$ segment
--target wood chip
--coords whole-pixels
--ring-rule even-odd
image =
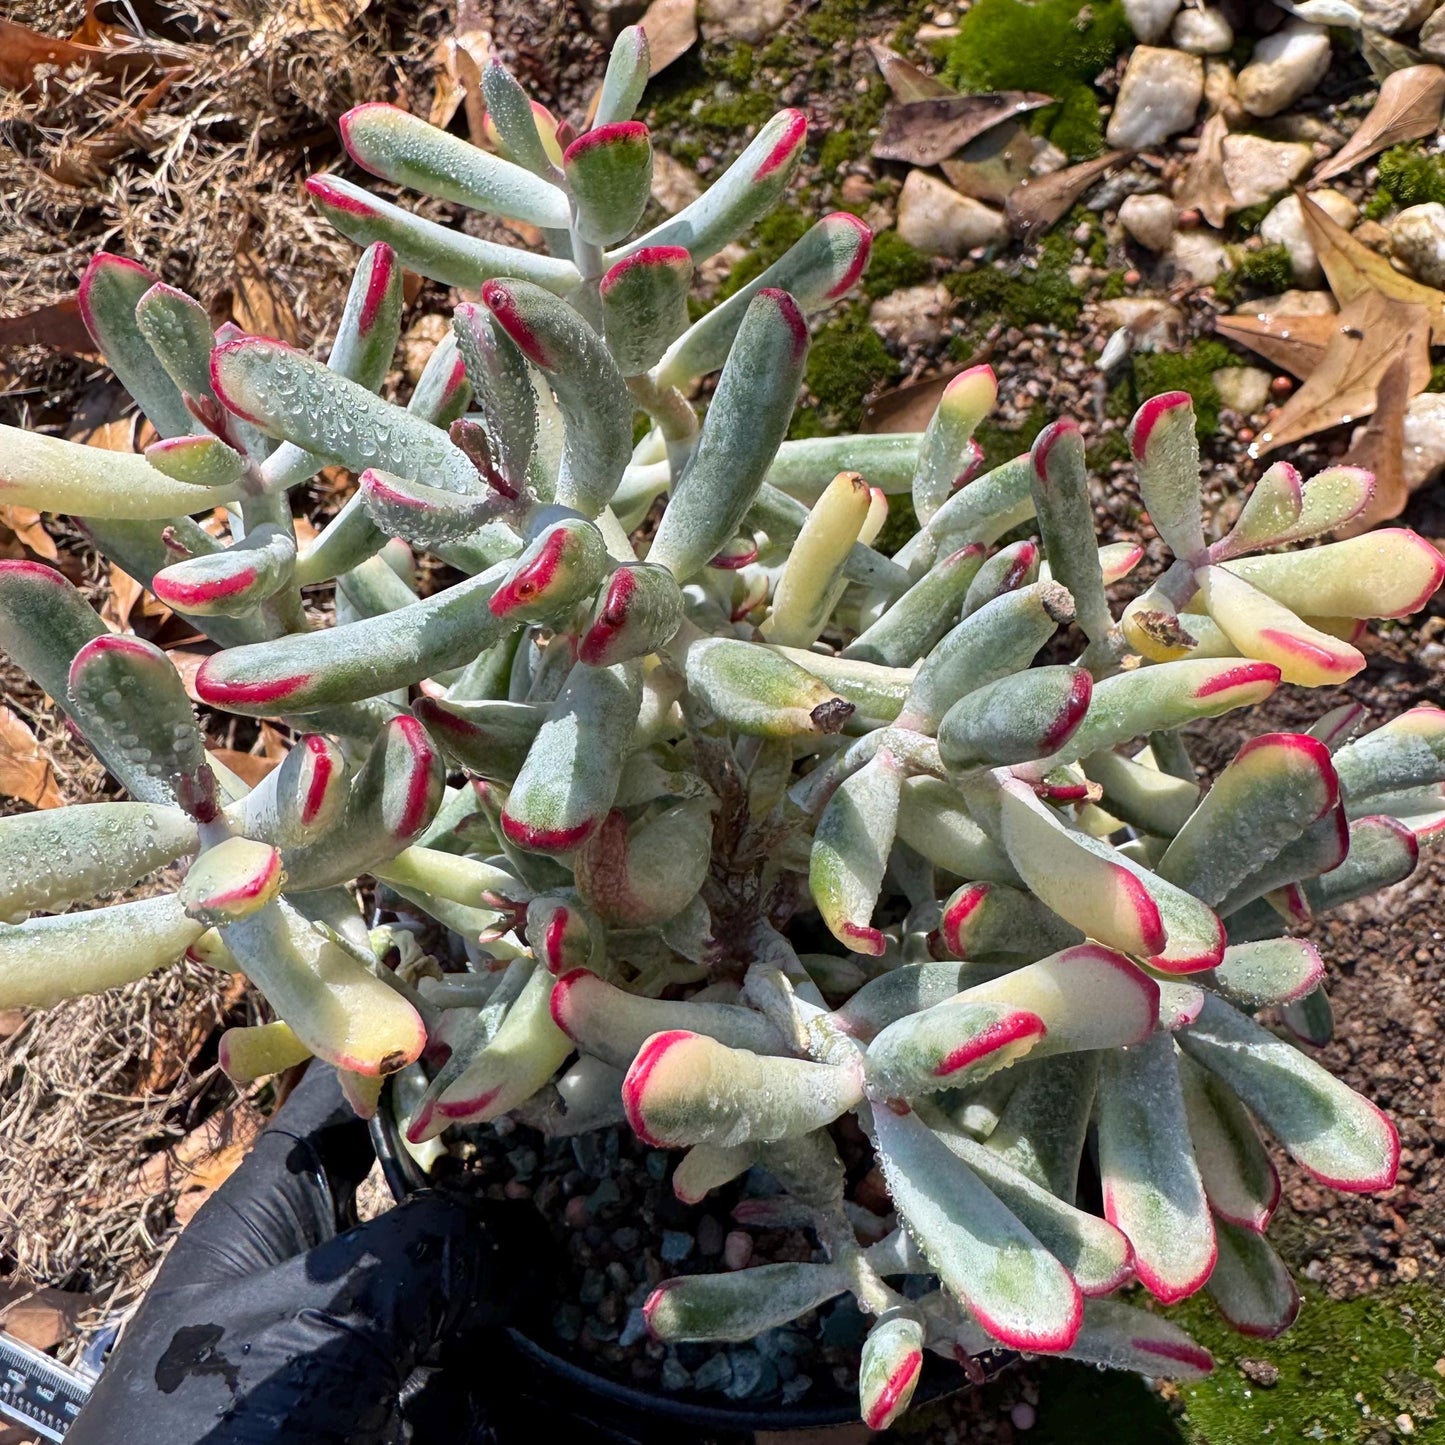
[[[1442,108],[1445,104],[1445,68],[1428,65],[1417,65],[1394,71],[1384,79],[1375,105],[1345,145],[1333,156],[1321,162],[1311,177],[1311,184],[1317,184],[1348,171],[1389,146],[1434,134],[1440,127]]]
[[[1341,310],[1336,332],[1320,362],[1302,386],[1276,414],[1251,449],[1253,455],[1262,455],[1322,430],[1372,414],[1383,376],[1399,357],[1408,363],[1408,395],[1423,390],[1429,379],[1429,315],[1427,307],[1372,291],[1359,295]]]
[[[891,104],[885,109],[880,135],[872,148],[873,157],[929,167],[952,156],[966,144],[998,124],[1052,102],[1052,97],[1041,93],[1012,91],[968,96],[955,95]]]
[[[8,706],[0,705],[0,794],[17,799],[39,809],[50,809],[62,806],[63,802],[50,762],[28,724]]]

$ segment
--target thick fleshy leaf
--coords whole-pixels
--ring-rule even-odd
[[[477,210],[546,228],[565,229],[569,220],[567,197],[561,189],[522,167],[472,145],[392,105],[371,101],[345,112],[338,122],[347,154],[361,168],[385,180]]]
[[[1065,417],[1044,428],[1035,441],[1031,453],[1031,491],[1053,579],[1065,587],[1074,600],[1078,624],[1091,642],[1103,642],[1114,625],[1105,599],[1089,494],[1083,438],[1077,423]]]
[[[1221,902],[1218,910],[1222,916],[1230,916],[1231,937],[1234,937],[1235,923],[1234,915],[1252,901],[1338,868],[1347,855],[1350,844],[1349,824],[1343,807],[1338,807],[1309,828],[1293,843],[1285,847],[1265,866],[1242,883]],[[1249,937],[1272,937],[1277,928],[1268,933]],[[1234,940],[1242,943],[1246,939],[1241,936]]]
[[[552,1020],[548,1005],[552,980],[544,969],[535,969],[493,1036],[454,1079],[440,1073],[432,1088],[433,1103],[416,1116],[407,1136],[415,1143],[434,1136],[451,1123],[485,1122],[510,1111],[539,1091],[572,1050],[571,1042]]]
[[[502,826],[512,843],[531,852],[564,853],[576,848],[600,825],[615,799],[625,757],[636,724],[641,703],[641,665],[635,661],[600,669],[581,662],[574,664],[517,777],[501,817]]]
[[[1222,659],[1177,661],[1120,672],[1095,684],[1087,715],[1052,761],[1059,763],[1077,760],[1151,732],[1168,730],[1262,701],[1273,692],[1280,682],[1280,669],[1270,663]]]
[[[204,826],[218,814],[215,782],[189,700],[173,663],[159,648],[136,637],[107,634],[88,642],[76,655],[70,666],[67,689],[69,710],[79,726],[116,771],[118,779],[141,803],[175,803]]]
[[[153,354],[182,394],[197,398],[210,398],[209,358],[215,339],[209,316],[199,303],[182,291],[158,282],[141,296],[134,309],[134,321]]]
[[[652,151],[648,126],[636,121],[620,121],[597,125],[569,145],[563,155],[563,168],[575,207],[574,226],[579,237],[588,244],[604,246],[619,242],[637,225],[649,200],[652,173]]]
[[[553,1019],[580,1050],[626,1071],[650,1036],[679,1030],[697,1033],[732,1047],[763,1055],[787,1053],[786,1042],[758,1011],[732,1004],[671,1001],[641,997],[622,990],[583,968],[563,974],[553,987],[550,1006]]]
[[[1099,1053],[1083,1051],[1024,1061],[1008,1072],[1018,1078],[985,1142],[1004,1161],[1066,1203],[1073,1201],[1077,1194],[1079,1169],[1091,1116],[1097,1082]]]
[[[150,584],[157,597],[177,610],[190,615],[235,614],[255,608],[292,581],[296,554],[295,540],[287,531],[272,524],[263,524],[223,551],[186,559],[158,572]]]
[[[1039,580],[1044,568],[1041,564],[1042,553],[1038,542],[1033,539],[1022,539],[998,550],[984,563],[970,586],[964,602],[963,617],[968,616],[996,597]]]
[[[249,916],[265,906],[276,897],[282,882],[281,853],[271,845],[242,837],[230,837],[205,850],[190,868],[177,894],[188,915],[207,926],[221,926]]]
[[[840,731],[855,708],[820,678],[777,651],[731,638],[701,638],[689,644],[683,660],[689,694],[731,729],[750,735],[779,738]]]
[[[403,609],[324,630],[289,635],[270,642],[227,649],[208,658],[196,674],[196,692],[203,701],[236,712],[262,716],[313,709],[358,700],[408,686],[429,675],[464,664],[514,625],[492,614],[487,603],[512,570],[503,562],[489,571]]]
[[[815,641],[830,617],[834,590],[849,552],[857,541],[868,516],[872,493],[861,475],[855,472],[841,472],[818,499],[793,543],[774,588],[771,610],[760,631],[772,643],[805,648]]]
[[[245,836],[288,847],[296,847],[329,832],[340,818],[351,787],[344,755],[338,744],[319,734],[301,736],[282,761],[251,790],[240,803],[239,829]]]
[[[655,1034],[644,1043],[628,1070],[623,1086],[623,1101],[628,1121],[639,1138],[653,1147],[666,1148],[703,1143],[725,1148],[747,1143],[768,1143],[805,1134],[826,1124],[859,1102],[862,1096],[861,1071],[786,1057],[756,1055],[684,1029]]]
[[[1187,392],[1170,392],[1145,401],[1129,424],[1128,437],[1138,471],[1141,498],[1159,535],[1177,557],[1194,563],[1205,551],[1199,471],[1199,454],[1192,400]]]
[[[1192,1149],[1171,1034],[1161,1031],[1134,1048],[1113,1051],[1103,1056],[1095,1108],[1105,1217],[1123,1231],[1133,1245],[1135,1272],[1148,1291],[1169,1304],[1198,1290],[1214,1266],[1216,1247],[1213,1225]]]
[[[525,486],[536,446],[539,421],[538,399],[526,359],[517,345],[508,339],[489,309],[477,303],[463,302],[453,313],[452,329],[473,393],[473,403],[480,415],[487,439],[490,461],[514,493],[520,494]]]
[[[848,1289],[847,1277],[831,1266],[799,1261],[764,1265],[727,1274],[694,1275],[666,1281],[650,1295],[642,1309],[654,1338],[669,1342],[700,1341],[745,1341],[787,1323]]]
[[[1035,1013],[1007,1002],[988,999],[976,1001],[964,995],[900,1019],[884,1028],[869,1046],[866,1062],[868,1089],[878,1099],[916,1098],[943,1088],[964,1086],[976,1082],[1024,1057],[1046,1034],[1046,1024]]]
[[[919,668],[899,718],[899,725],[931,734],[951,707],[966,694],[1026,667],[1060,624],[1073,620],[1073,608],[1068,593],[1056,583],[1038,583],[1001,595],[964,619],[935,646]]]
[[[454,228],[421,218],[336,175],[315,175],[306,181],[306,190],[328,221],[343,235],[361,246],[383,241],[391,247],[401,265],[444,285],[474,291],[490,278],[509,277],[531,281],[564,296],[579,286],[582,277],[570,261],[473,238]]]
[[[1195,575],[1199,585],[1198,599],[1240,654],[1277,666],[1284,681],[1306,686],[1320,686],[1344,681],[1365,667],[1365,658],[1354,646],[1307,624],[1291,610],[1226,567],[1201,567]]]
[[[198,840],[195,822],[175,807],[135,802],[78,804],[62,809],[42,810],[0,818],[0,920],[33,911],[50,910],[103,893],[123,891],[155,869],[197,849]]]
[[[1275,462],[1255,483],[1230,533],[1210,549],[1212,560],[1221,562],[1258,549],[1306,539],[1339,527],[1363,510],[1375,492],[1372,474],[1356,467],[1329,467],[1303,482],[1296,468],[1286,462]]]
[[[1268,1227],[1281,1194],[1279,1176],[1247,1110],[1227,1085],[1184,1053],[1177,1060],[1191,1143],[1206,1197],[1216,1216],[1237,1226],[1261,1232]]]
[[[1303,733],[1270,733],[1248,740],[1226,767],[1155,866],[1159,875],[1214,906],[1339,803],[1339,784],[1326,745]]]
[[[925,575],[845,648],[842,656],[889,667],[905,667],[925,656],[957,620],[970,586],[984,562],[985,550],[980,544],[970,544],[938,560]]]
[[[406,714],[393,718],[377,737],[363,765],[356,774],[334,827],[301,845],[284,849],[283,858],[288,890],[298,892],[331,887],[365,873],[374,864],[393,857],[422,833],[440,803],[444,782],[442,762],[420,722]]]
[[[1083,720],[1093,691],[1091,675],[1082,668],[1061,666],[1031,668],[972,690],[951,707],[938,726],[939,752],[950,774],[966,775],[982,768],[1012,765],[1056,754]]]
[[[144,449],[144,456],[153,468],[167,477],[188,486],[216,489],[230,489],[237,486],[245,469],[245,459],[240,453],[214,436],[190,435],[157,441]]]
[[[782,442],[766,477],[768,483],[805,504],[810,504],[840,470],[854,469],[862,472],[872,485],[891,495],[908,492],[921,440],[921,433],[897,434],[862,434],[790,440]]]
[[[631,119],[640,101],[649,77],[650,49],[644,29],[639,25],[628,25],[619,32],[611,50],[595,111],[594,123],[600,125]]]
[[[1113,1225],[1062,1200],[1010,1164],[992,1147],[976,1142],[964,1133],[942,1129],[935,1131],[946,1146],[975,1172],[994,1194],[1067,1269],[1085,1296],[1108,1294],[1125,1282],[1130,1272],[1131,1253],[1128,1239]]]
[[[425,1029],[413,1006],[338,944],[323,936],[299,913],[283,902],[278,902],[222,930],[224,941],[248,977],[259,987],[273,1007],[314,1054],[337,1067],[368,1075],[393,1073],[418,1057],[425,1042]]]
[[[1414,872],[1419,860],[1419,841],[1410,829],[1393,818],[1375,815],[1354,820],[1349,826],[1349,850],[1344,862],[1334,869],[1304,882],[1304,893],[1311,909],[1318,913],[1402,881]]]
[[[1238,1006],[1253,1009],[1295,1001],[1310,992],[1323,979],[1324,967],[1316,946],[1302,938],[1280,937],[1227,947],[1221,962],[1208,979],[1201,979]]]
[[[771,545],[782,550],[799,535],[809,516],[809,507],[765,482],[760,488],[744,519],[744,536],[763,532]],[[861,540],[848,553],[843,568],[843,577],[877,589],[890,597],[899,597],[914,585],[910,574]],[[871,489],[870,516],[860,535],[866,539],[874,535],[872,528],[874,511],[887,500],[874,485]]]
[[[439,427],[447,429],[466,412],[472,396],[471,387],[454,333],[445,337],[437,344],[427,362],[407,405],[407,410]]]
[[[616,569],[596,599],[590,620],[578,639],[577,659],[595,666],[606,666],[648,654],[669,641],[683,622],[683,596],[671,572],[649,563],[628,563]]]
[[[899,761],[886,749],[882,750],[842,783],[830,798],[816,828],[810,857],[809,888],[826,926],[845,946],[865,954],[880,955],[886,947],[884,936],[872,924],[872,915],[881,887],[895,831],[903,769]]]
[[[368,246],[358,261],[327,361],[328,369],[372,391],[379,391],[385,379],[400,335],[403,305],[402,269],[392,249],[381,241]],[[262,479],[268,490],[283,490],[305,481],[324,465],[325,459],[288,440],[275,449],[262,466]],[[418,398],[426,402],[425,390],[437,386],[431,363],[442,353],[440,347],[433,353],[408,410],[418,413]]]
[[[1207,1283],[1207,1291],[1228,1323],[1240,1333],[1257,1338],[1273,1338],[1289,1328],[1299,1313],[1301,1301],[1288,1269],[1261,1234],[1220,1219],[1216,1226],[1219,1250],[1216,1265]]]
[[[180,390],[160,362],[136,321],[136,307],[141,298],[159,281],[159,277],[137,262],[101,251],[90,261],[78,287],[77,299],[82,320],[123,387],[135,399],[162,437],[178,436],[203,430],[184,404]],[[81,508],[56,506],[54,510],[83,512]]]
[[[944,502],[930,522],[895,554],[895,560],[911,570],[927,568],[939,556],[972,542],[991,545],[1003,534],[1034,516],[1034,503],[1031,488],[1034,473],[1031,457],[1026,453],[972,479],[958,489]]]
[[[1283,607],[1305,616],[1359,618],[1407,616],[1423,607],[1445,579],[1445,560],[1429,542],[1405,528],[1381,528],[1350,539],[1303,551],[1234,559],[1224,565],[1224,570],[1254,586]]]
[[[675,1196],[685,1204],[698,1204],[708,1193],[744,1173],[756,1162],[757,1149],[753,1146],[744,1145],[722,1150],[710,1145],[696,1145],[687,1151],[674,1170],[672,1184]]]
[[[1278,1038],[1219,999],[1208,996],[1199,1020],[1176,1035],[1185,1052],[1220,1078],[1260,1120],[1308,1173],[1335,1188],[1355,1192],[1389,1188],[1396,1176],[1400,1145],[1395,1127],[1382,1112],[1296,1048]]]
[[[712,800],[697,798],[673,804],[630,827],[626,815],[614,808],[594,835],[579,849],[573,861],[578,890],[584,900],[608,925],[625,928],[655,928],[680,914],[696,898],[707,877],[713,835]]]
[[[901,790],[896,837],[940,867],[957,876],[1023,887],[1021,878],[1000,846],[970,816],[952,783],[929,777],[907,778]]]
[[[875,1109],[873,1125],[879,1161],[893,1201],[914,1239],[947,1289],[964,1303],[981,1326],[1002,1343],[1020,1349],[1055,1351],[1070,1347],[1082,1323],[1082,1296],[1065,1269],[962,1161],[914,1113],[896,1114],[886,1106]]]
[[[1086,778],[1103,787],[1102,807],[1120,821],[1162,838],[1172,838],[1184,825],[1198,804],[1200,793],[1198,785],[1132,759],[1107,748],[1090,754],[1081,761]]]
[[[1331,1042],[1334,1036],[1334,1019],[1332,1005],[1323,986],[1317,986],[1302,998],[1282,1005],[1280,1009],[1281,1023],[1302,1043],[1314,1048],[1323,1048]]]
[[[791,296],[774,288],[759,291],[750,303],[715,389],[694,454],[678,481],[651,546],[647,560],[669,567],[680,582],[688,580],[711,560],[737,532],[762,483],[787,428],[801,381],[809,342],[806,319]]]
[[[1133,1308],[1115,1300],[1093,1299],[1085,1302],[1083,1325],[1068,1354],[1072,1358],[1107,1368],[1128,1370],[1156,1377],[1191,1383],[1213,1370],[1213,1357],[1182,1330],[1155,1312]]]
[[[634,252],[612,267],[599,281],[603,328],[610,350],[624,376],[637,376],[659,361],[668,346],[684,332],[688,324],[687,296],[694,270],[691,256],[683,247],[653,247]]]
[[[961,959],[1019,958],[1028,963],[1083,941],[1083,934],[1053,913],[1029,893],[997,883],[977,882],[964,884],[945,901],[939,926],[940,940],[951,956]]]
[[[863,985],[830,1017],[832,1023],[846,1033],[863,1042],[871,1041],[882,1029],[895,1021],[953,999],[963,990],[992,979],[1004,970],[1003,966],[952,962],[926,962],[889,969]]]
[[[57,569],[36,562],[0,559],[0,649],[48,695],[65,707],[69,667],[77,652],[90,641],[107,631],[95,611]]]
[[[139,455],[95,448],[28,430],[0,425],[0,504],[104,519],[163,518],[204,511],[233,500],[241,490],[239,478],[222,486],[200,486],[174,479]]]
[[[570,307],[542,288],[526,282],[497,280],[482,285],[480,298],[517,349],[547,376],[562,414],[563,442],[561,469],[556,481],[555,500],[591,518],[597,515],[616,489],[631,456],[633,407],[622,376],[603,339]]]
[[[926,525],[960,483],[970,458],[968,444],[977,425],[996,403],[997,381],[991,366],[968,367],[948,382],[925,432],[912,484],[913,507],[920,525]]]
[[[456,701],[446,698],[419,697],[412,708],[450,760],[477,776],[510,784],[520,770],[546,716],[546,709],[533,704],[491,700]]]
[[[1148,958],[1155,967],[1169,973],[1188,973],[1216,966],[1222,954],[1225,932],[1211,909],[1106,844],[1070,829],[1036,797],[1028,786],[1011,779],[1003,783],[999,799],[1001,839],[1016,869],[1043,903],[1086,934],[1122,951]]]
[[[311,1051],[284,1021],[275,1020],[264,1024],[228,1028],[222,1035],[219,1045],[218,1060],[223,1071],[233,1083],[245,1084],[262,1077],[282,1072],[312,1057]]]
[[[870,1431],[886,1430],[908,1407],[922,1370],[924,1336],[922,1322],[905,1314],[889,1313],[878,1320],[864,1341],[859,1370],[860,1418]]]
[[[513,565],[504,581],[490,596],[487,607],[493,616],[508,623],[541,622],[564,616],[595,590],[608,565],[606,545],[597,529],[590,523],[574,517],[564,517],[535,538]]]
[[[845,294],[862,275],[868,263],[872,237],[867,225],[848,212],[836,212],[822,218],[777,261],[701,318],[676,340],[659,363],[656,376],[660,386],[680,386],[722,367],[751,300],[760,290],[772,288],[789,292],[805,312],[817,311]],[[863,471],[872,485],[883,485],[865,454],[840,461],[833,471],[852,465]],[[874,436],[852,439],[872,446],[903,441],[897,437]]]
[[[800,110],[782,110],[767,121],[736,161],[697,199],[660,225],[607,258],[609,263],[646,246],[675,245],[686,247],[696,263],[715,254],[773,209],[784,192],[800,158],[807,133],[807,119]]]
[[[1405,711],[1380,727],[1338,749],[1335,755],[1335,764],[1344,796],[1352,802],[1379,794],[1445,781],[1445,708],[1425,703]]]
[[[48,1007],[62,1000],[98,992],[141,979],[157,969],[177,961],[204,930],[202,925],[187,917],[179,901],[170,894],[137,902],[34,919],[18,925],[0,924],[0,1008]]]

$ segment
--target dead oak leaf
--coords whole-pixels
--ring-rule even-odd
[[[1428,384],[1430,319],[1426,306],[1399,300],[1378,291],[1366,291],[1345,305],[1335,320],[1338,327],[1320,362],[1299,389],[1273,417],[1250,451],[1257,457],[1312,434],[1372,414],[1382,378],[1396,360],[1403,358],[1408,366],[1408,396],[1422,390]]]
[[[50,762],[28,724],[8,706],[0,705],[0,794],[17,799],[39,809],[52,809],[64,805]]]
[[[880,134],[872,149],[872,155],[880,159],[901,161],[921,166],[931,166],[951,157],[967,143],[987,131],[1019,115],[1051,103],[1052,97],[1036,92],[1009,91],[974,95],[948,95],[889,105],[884,112]]]
[[[1404,423],[1411,392],[1410,358],[1401,354],[1387,367],[1377,386],[1375,412],[1342,461],[1370,472],[1375,476],[1375,490],[1362,512],[1336,532],[1339,537],[1353,536],[1401,515],[1410,495],[1404,468]]]
[[[697,0],[652,0],[639,23],[647,37],[649,49],[649,77],[655,76],[686,52],[698,40]]]
[[[1310,376],[1323,358],[1340,325],[1338,314],[1291,314],[1260,311],[1254,314],[1221,315],[1215,318],[1214,326],[1217,332],[1256,352],[1277,366],[1302,380]]]
[[[1201,131],[1197,148],[1174,199],[1178,209],[1196,208],[1212,228],[1221,229],[1231,210],[1238,209],[1224,174],[1223,163],[1223,142],[1230,132],[1223,114],[1216,112],[1207,119]]]
[[[1311,184],[1318,184],[1348,171],[1389,146],[1431,135],[1439,129],[1445,98],[1445,69],[1435,65],[1415,65],[1394,71],[1385,78],[1374,106],[1348,141],[1335,155],[1322,161],[1311,178]]]
[[[1091,160],[1024,182],[1008,197],[1005,208],[1010,232],[1025,241],[1049,229],[1070,210],[1076,200],[1108,170],[1135,153],[1130,150],[1116,150]]]

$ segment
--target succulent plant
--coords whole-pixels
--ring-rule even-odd
[[[1360,669],[1360,619],[1417,611],[1445,573],[1432,547],[1402,528],[1284,553],[1349,521],[1372,493],[1367,473],[1269,468],[1222,539],[1206,543],[1190,399],[1178,393],[1147,401],[1129,430],[1143,504],[1177,561],[1116,619],[1106,591],[1142,559],[1137,546],[1096,543],[1080,430],[1058,421],[1025,454],[981,474],[973,432],[996,396],[986,365],[956,376],[923,434],[786,440],[810,340],[806,315],[846,292],[866,266],[870,235],[850,214],[826,216],[775,264],[692,323],[686,305],[694,266],[746,232],[782,195],[806,140],[800,112],[778,114],[697,202],[631,241],[649,199],[650,137],[632,117],[647,74],[646,37],[632,27],[616,43],[591,128],[574,138],[494,63],[482,79],[494,150],[477,149],[387,105],[363,105],[341,121],[350,158],[381,178],[542,229],[549,255],[506,248],[420,218],[335,175],[309,182],[321,211],[365,249],[326,364],[270,339],[212,329],[203,308],[132,261],[101,254],[80,284],[86,325],[160,438],[137,457],[7,428],[0,439],[0,499],[73,515],[99,548],[215,642],[193,683],[204,705],[288,723],[296,736],[284,763],[250,789],[208,754],[178,671],[154,645],[113,633],[56,570],[0,563],[0,643],[85,736],[130,798],[0,820],[0,1006],[37,1005],[135,980],[187,953],[251,978],[277,1018],[224,1036],[223,1065],[246,1080],[316,1055],[335,1064],[362,1113],[391,1073],[411,1144],[516,1110],[555,1135],[622,1123],[679,1157],[671,1184],[689,1202],[757,1166],[785,1192],[751,1201],[752,1219],[806,1223],[824,1258],[665,1281],[645,1306],[662,1341],[747,1339],[850,1290],[873,1323],[860,1362],[861,1415],[880,1428],[907,1406],[926,1349],[963,1359],[1007,1345],[1187,1379],[1210,1359],[1173,1323],[1111,1297],[1132,1280],[1166,1303],[1203,1287],[1241,1331],[1270,1335],[1293,1319],[1296,1290],[1264,1236],[1280,1187],[1262,1130],[1311,1174],[1345,1191],[1388,1187],[1399,1149],[1389,1120],[1255,1014],[1271,1010],[1306,1045],[1330,1035],[1320,956],[1288,929],[1412,872],[1420,840],[1445,826],[1445,711],[1420,706],[1356,739],[1364,711],[1337,707],[1309,730],[1256,737],[1202,790],[1180,730],[1297,684],[1336,682]],[[467,294],[405,408],[378,396],[399,335],[403,266]],[[895,1213],[867,1218],[849,1201],[830,1126],[850,1112],[869,1140]],[[358,474],[356,493],[312,541],[299,542],[287,494],[329,463]],[[457,943],[442,963],[357,906],[364,877]],[[191,858],[178,890],[82,912],[57,911]],[[429,550],[466,578],[420,598],[411,547]],[[891,559],[870,545],[905,496],[920,528]],[[311,625],[302,590],[334,582],[335,625]],[[221,506],[228,540],[191,520]],[[720,369],[700,422],[694,383]]]

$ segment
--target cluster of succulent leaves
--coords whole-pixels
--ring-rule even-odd
[[[495,64],[482,80],[495,149],[485,152],[384,104],[343,117],[348,154],[373,175],[542,229],[549,255],[512,250],[421,219],[336,175],[309,183],[322,212],[365,249],[327,363],[227,326],[132,261],[99,255],[82,281],[81,308],[95,341],[161,437],[139,456],[6,428],[0,441],[0,499],[73,515],[102,551],[215,642],[193,685],[207,706],[289,723],[297,741],[279,767],[249,789],[207,752],[179,673],[154,645],[108,630],[57,570],[0,563],[0,645],[59,704],[130,796],[0,822],[0,1006],[40,1005],[136,979],[187,954],[251,978],[277,1018],[225,1035],[224,1067],[247,1080],[315,1055],[336,1065],[359,1111],[374,1110],[385,1075],[413,1146],[514,1110],[557,1135],[627,1122],[650,1145],[680,1151],[672,1188],[690,1202],[756,1166],[781,1188],[749,1203],[751,1223],[810,1226],[824,1258],[665,1281],[645,1309],[663,1341],[747,1339],[850,1290],[872,1321],[860,1370],[862,1416],[881,1427],[908,1404],[926,1349],[962,1359],[1006,1345],[1187,1378],[1210,1358],[1165,1318],[1110,1297],[1132,1281],[1166,1303],[1204,1287],[1239,1329],[1268,1335],[1291,1321],[1297,1295],[1264,1235],[1280,1189],[1263,1130],[1312,1175],[1348,1191],[1388,1187],[1399,1155],[1393,1126],[1266,1019],[1317,1045],[1331,1032],[1320,957],[1290,927],[1407,875],[1444,814],[1445,712],[1422,706],[1354,738],[1362,710],[1336,708],[1307,732],[1255,737],[1203,792],[1178,730],[1297,685],[1337,683],[1361,669],[1360,619],[1416,611],[1441,583],[1441,557],[1398,528],[1287,553],[1356,516],[1373,487],[1363,471],[1268,469],[1225,536],[1206,540],[1190,398],[1175,392],[1145,402],[1129,430],[1143,505],[1176,560],[1116,618],[1105,593],[1141,559],[1137,546],[1096,543],[1079,429],[1059,420],[1025,454],[983,473],[974,433],[996,396],[987,366],[957,376],[923,434],[786,440],[817,311],[859,280],[871,238],[852,215],[833,214],[694,325],[685,304],[694,266],[744,233],[780,199],[806,139],[804,116],[782,111],[699,200],[632,241],[649,194],[650,136],[630,118],[647,75],[646,38],[631,28],[614,50],[591,128],[575,139]],[[403,266],[469,293],[405,408],[378,397],[398,337]],[[872,1144],[896,1217],[869,1216],[850,1202],[830,1125],[850,1111]],[[314,539],[299,542],[287,494],[329,463],[357,474],[356,493]],[[358,906],[376,885],[459,943],[445,967]],[[179,889],[87,911],[62,910],[189,858]],[[920,530],[890,559],[871,546],[891,507],[912,505]],[[418,597],[413,548],[429,550],[466,579]],[[335,625],[309,625],[302,590],[334,582]],[[701,423],[688,393],[721,369]],[[221,507],[228,540],[191,520]]]

